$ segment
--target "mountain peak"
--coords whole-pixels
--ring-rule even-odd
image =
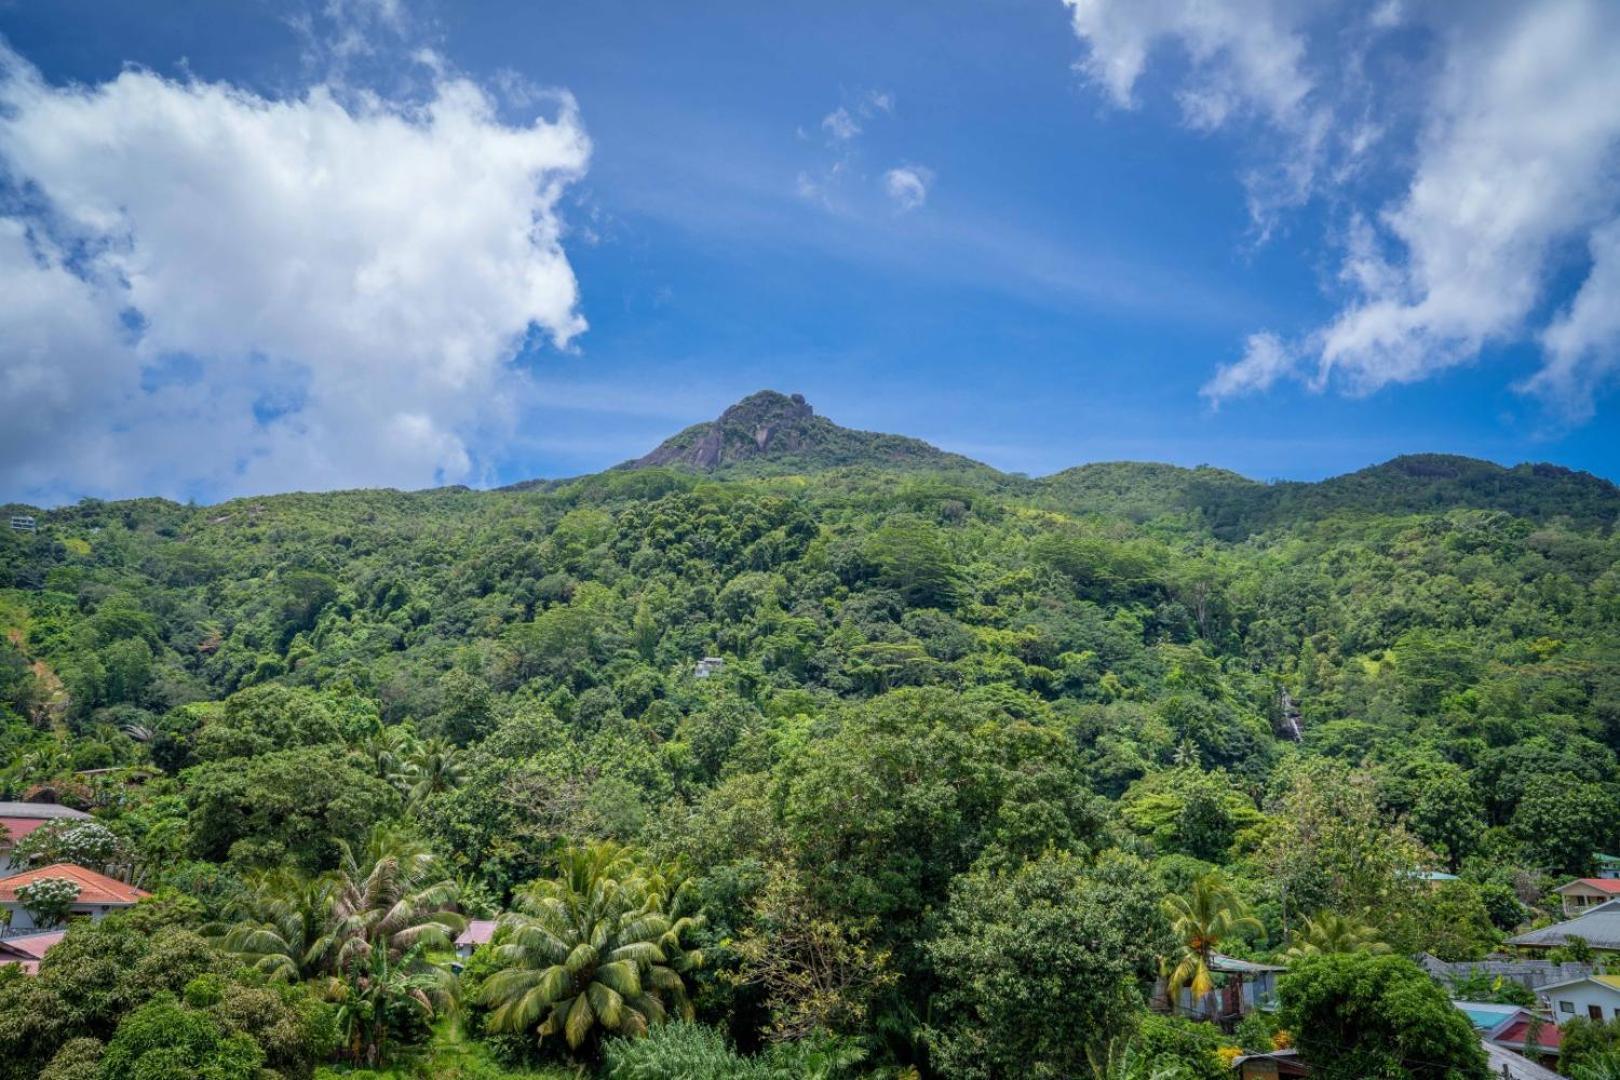
[[[802,394],[763,390],[747,396],[724,410],[717,419],[693,425],[665,441],[652,451],[627,465],[632,469],[666,465],[706,471],[747,467],[748,471],[802,471],[860,465],[894,468],[984,467],[913,438],[852,430],[818,415]]]

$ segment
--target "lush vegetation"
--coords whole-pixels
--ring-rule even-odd
[[[0,1076],[309,1076],[322,1067],[475,1076],[580,1068],[607,1076],[1221,1077],[1234,1050],[1295,1042],[1324,1075],[1483,1076],[1476,1043],[1409,956],[1479,957],[1515,928],[1555,912],[1548,890],[1620,844],[1620,493],[1587,476],[1422,458],[1315,487],[1257,485],[1216,471],[1101,465],[1036,482],[921,454],[854,467],[847,438],[821,470],[812,425],[792,441],[789,474],[758,454],[733,471],[646,467],[513,491],[287,495],[195,508],[149,499],[41,511],[39,533],[0,533],[0,797],[56,796],[97,818],[37,831],[19,851],[21,862],[75,861],[128,879],[156,894],[128,914],[72,930],[34,978],[0,973]],[[1216,954],[1290,961],[1277,1023],[1247,1022],[1236,1034],[1152,1014],[1156,977],[1201,992]],[[453,975],[449,943],[472,918],[499,920],[495,938]]]

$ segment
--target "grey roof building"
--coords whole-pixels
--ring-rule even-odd
[[[1509,939],[1508,945],[1530,948],[1548,948],[1566,946],[1574,936],[1583,939],[1593,948],[1620,952],[1620,900],[1613,900],[1592,907],[1578,917],[1525,933]]]

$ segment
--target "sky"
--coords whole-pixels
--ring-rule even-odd
[[[916,436],[1007,470],[1040,475],[1090,461],[1129,459],[1220,465],[1259,479],[1319,479],[1414,451],[1560,463],[1620,480],[1620,11],[1610,0],[1438,4],[1276,0],[1009,0],[541,3],[512,0],[143,0],[0,0],[0,498],[50,506],[83,497],[156,495],[207,502],[271,491],[498,484],[593,471],[627,459],[758,388],[801,393],[837,423]]]

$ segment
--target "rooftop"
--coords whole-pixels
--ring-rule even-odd
[[[69,863],[59,863],[30,870],[0,879],[0,903],[11,903],[16,901],[17,888],[33,882],[52,878],[72,880],[80,889],[76,903],[116,906],[131,906],[149,894],[142,890],[92,870]]]
[[[1575,886],[1586,886],[1613,895],[1620,895],[1620,879],[1590,878],[1578,878],[1561,886],[1553,891],[1561,894]]]
[[[0,818],[55,819],[59,818],[88,819],[92,816],[87,813],[59,803],[8,801],[0,801]]]
[[[1488,1060],[1488,1064],[1493,1076],[1500,1076],[1510,1080],[1565,1080],[1561,1075],[1518,1054],[1489,1042],[1482,1042]]]
[[[1209,963],[1210,971],[1243,974],[1258,974],[1268,972],[1281,972],[1287,970],[1285,966],[1249,961],[1213,953]]]
[[[474,919],[469,921],[466,928],[455,940],[455,945],[480,945],[489,943],[492,939],[498,924],[495,920],[484,920]]]
[[[1508,945],[1547,948],[1566,945],[1570,937],[1580,937],[1595,949],[1620,950],[1620,900],[1610,900],[1592,907],[1577,917],[1516,936],[1508,940]]]

